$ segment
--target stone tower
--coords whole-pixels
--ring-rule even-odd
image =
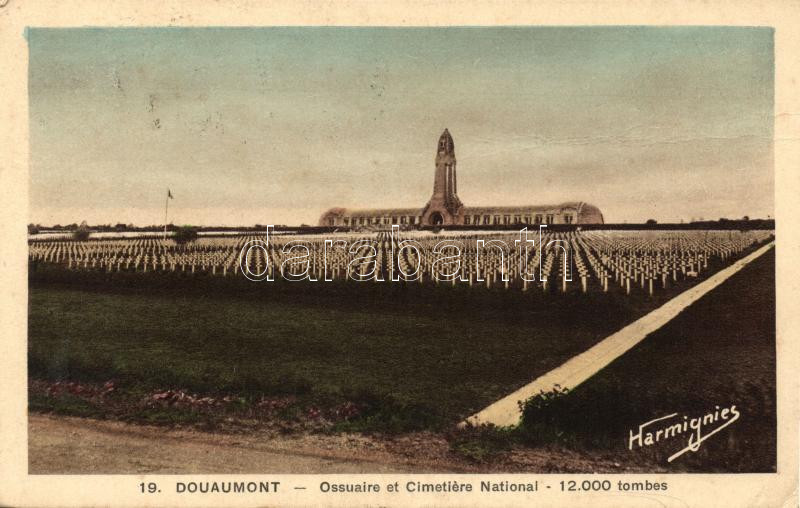
[[[457,195],[456,162],[453,138],[446,128],[439,139],[435,161],[436,166],[433,192],[432,196],[423,210],[422,219],[422,225],[451,225],[463,223],[463,205]]]

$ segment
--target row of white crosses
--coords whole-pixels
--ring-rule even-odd
[[[584,234],[579,240],[596,275],[607,281],[609,276],[630,294],[632,284],[638,284],[652,295],[654,291],[654,282],[659,281],[662,288],[667,287],[668,279],[676,281],[681,277],[695,277],[708,267],[709,260],[714,257],[724,261],[755,243],[765,240],[773,233],[766,231],[740,232],[736,231],[644,232],[592,231]]]
[[[188,245],[178,245],[171,239],[154,238],[88,241],[57,240],[29,242],[29,258],[34,261],[62,265],[69,269],[115,271],[204,273],[227,276],[257,275],[274,280],[280,277],[298,279],[391,281],[395,279],[425,283],[465,283],[476,286],[528,289],[536,287],[546,290],[553,285],[566,293],[569,281],[579,282],[583,293],[595,288],[606,292],[614,283],[628,294],[638,286],[652,295],[654,291],[682,278],[695,277],[708,267],[709,261],[714,258],[724,261],[772,235],[771,231],[598,231],[580,232],[530,232],[535,244],[522,256],[519,232],[477,232],[434,235],[427,232],[405,232],[401,235],[379,234],[339,234],[332,237],[321,235],[245,235],[202,238]],[[414,243],[417,248],[399,248],[405,243]],[[243,248],[254,243],[261,245],[243,252]],[[457,259],[441,260],[457,254]]]

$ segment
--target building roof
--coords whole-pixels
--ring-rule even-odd
[[[557,213],[566,209],[574,209],[577,213],[592,212],[600,213],[596,206],[580,201],[574,201],[553,205],[528,205],[484,207],[464,207],[462,212],[466,215],[501,214],[523,214],[540,212],[544,213],[549,212]],[[423,214],[423,208],[397,208],[375,209],[352,209],[336,207],[326,211],[322,216],[333,216],[342,217],[347,216],[354,217],[397,216],[418,216]]]
[[[343,216],[358,217],[389,216],[417,216],[422,215],[423,208],[398,208],[376,209],[358,209],[332,208],[325,212],[322,216],[333,215],[343,217]]]
[[[583,202],[567,202],[555,205],[531,205],[509,206],[475,207],[464,207],[464,215],[475,214],[479,215],[483,214],[504,213],[519,213],[542,212],[558,212],[567,209],[575,209],[579,214],[587,204]]]

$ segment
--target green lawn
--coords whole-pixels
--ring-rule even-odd
[[[298,394],[321,403],[349,400],[390,400],[424,414],[431,422],[452,423],[500,397],[595,343],[641,310],[629,307],[625,298],[600,295],[595,297],[509,294],[442,288],[407,289],[367,286],[362,290],[310,287],[305,291],[281,291],[254,283],[238,292],[198,288],[190,279],[182,279],[172,288],[140,288],[126,291],[104,285],[75,289],[58,285],[33,283],[30,289],[29,356],[31,376],[38,379],[92,381],[114,379],[137,390],[180,388],[202,393],[239,393]],[[573,313],[595,307],[600,297],[604,311],[589,319],[576,320]]]
[[[256,397],[294,395],[305,403],[324,408],[352,401],[366,410],[352,428],[407,430],[418,428],[444,429],[567,360],[675,295],[694,281],[674,286],[652,298],[642,292],[627,296],[614,287],[609,294],[574,290],[566,294],[480,288],[362,283],[256,283],[232,278],[154,274],[77,272],[39,267],[31,272],[29,304],[29,372],[32,380],[51,382],[62,380],[101,383],[113,379],[120,393],[129,393],[135,398],[156,389],[183,389],[200,395],[233,394],[253,401]],[[31,395],[32,407],[47,410],[55,404],[40,393]]]
[[[628,449],[628,431],[647,421],[676,412],[694,418],[735,404],[741,416],[736,422],[705,441],[698,451],[679,458],[668,466],[678,470],[713,472],[772,472],[776,463],[776,394],[775,253],[774,249],[754,261],[717,288],[700,299],[671,321],[575,390],[554,400],[542,410],[529,410],[521,432],[534,443],[560,436],[558,440],[577,449],[596,448],[615,453],[621,462],[644,458],[667,466],[666,458],[686,444],[686,436],[646,448]]]

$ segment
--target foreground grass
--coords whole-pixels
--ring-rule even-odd
[[[350,401],[359,405],[358,417],[337,424],[349,430],[407,430],[444,428],[553,368],[685,288],[678,285],[656,296],[571,292],[567,294],[495,290],[391,284],[254,283],[233,278],[189,277],[176,274],[109,274],[40,269],[31,274],[29,309],[29,371],[32,378],[47,381],[68,380],[100,383],[114,379],[118,395],[127,393],[133,401],[154,390],[182,389],[201,394],[236,394],[251,401],[265,395],[293,395],[303,404],[328,407]],[[40,409],[47,407],[46,398],[35,402]]]
[[[31,409],[166,423],[195,421],[211,427],[228,418],[261,418],[265,413],[258,408],[265,398],[292,400],[272,416],[294,421],[321,414],[331,415],[333,430],[402,432],[421,429],[442,430],[558,365],[661,304],[696,281],[685,281],[651,298],[636,288],[629,297],[613,287],[609,293],[581,294],[576,283],[567,294],[480,288],[362,283],[254,283],[238,278],[162,274],[77,272],[39,266],[31,275],[29,299],[29,372],[32,379],[46,384],[63,380],[101,384],[112,379],[116,388],[110,397],[79,401],[54,395],[47,389],[30,391]],[[238,403],[211,410],[141,403],[156,392],[166,390],[183,390],[199,396],[234,395]],[[720,267],[713,266],[700,280]]]
[[[585,383],[564,395],[530,401],[525,411],[523,425],[505,437],[527,444],[557,443],[576,449],[608,450],[617,454],[621,461],[645,458],[666,465],[668,456],[686,446],[688,434],[649,446],[628,451],[629,430],[637,430],[640,424],[676,412],[694,417],[736,404],[741,418],[703,443],[699,450],[680,457],[670,466],[680,470],[711,472],[772,472],[776,467],[775,294],[775,253],[773,249],[753,262]],[[489,450],[493,447],[491,439],[482,439]],[[703,433],[708,433],[719,425],[709,425]]]

